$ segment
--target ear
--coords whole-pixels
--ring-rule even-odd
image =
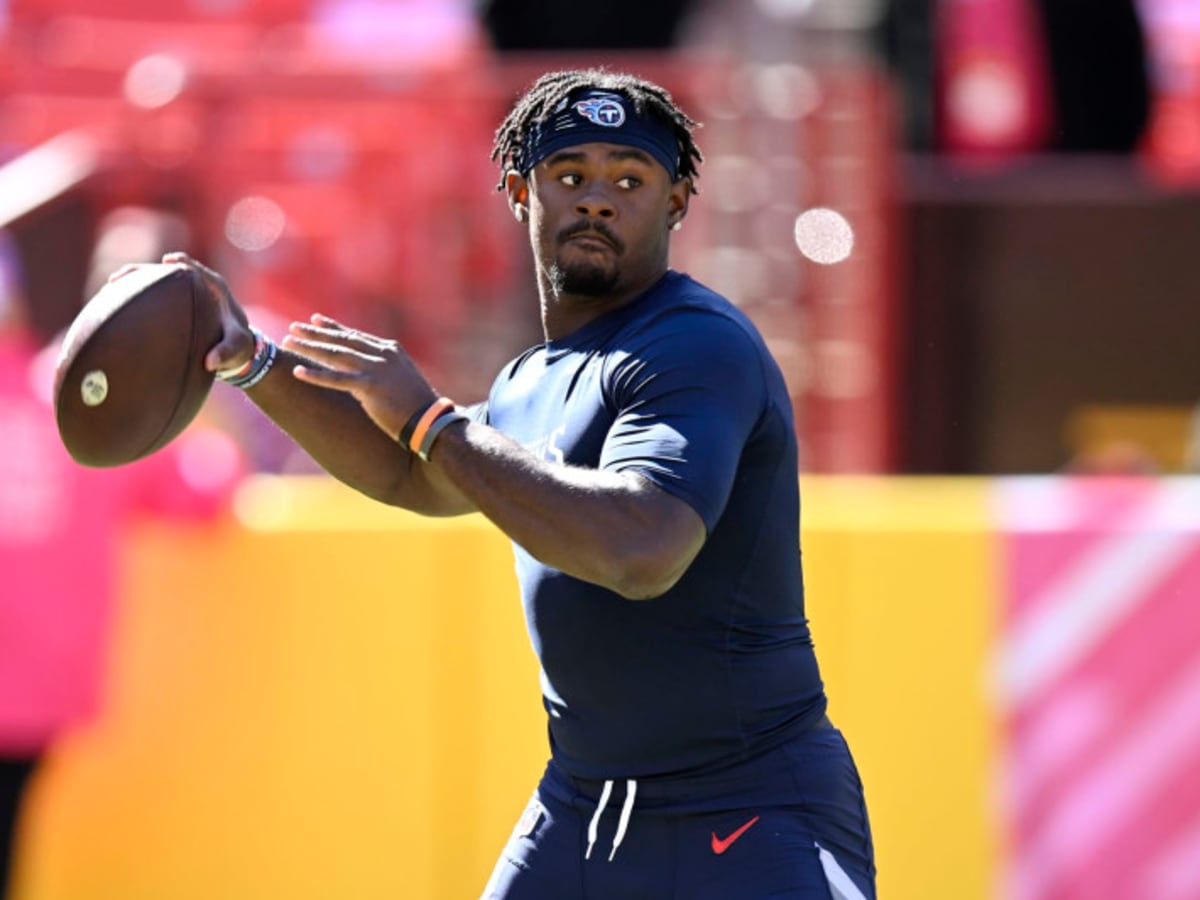
[[[672,229],[677,229],[687,213],[692,192],[692,183],[690,178],[680,178],[672,186],[668,200],[668,213],[667,226]]]
[[[529,187],[527,179],[514,170],[510,170],[505,176],[505,188],[510,208],[518,222],[524,222],[528,220],[529,201]]]

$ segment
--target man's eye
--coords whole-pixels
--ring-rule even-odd
[[[632,189],[638,187],[642,183],[640,179],[634,176],[625,176],[617,181],[618,186],[624,189]]]
[[[568,186],[578,186],[581,182],[581,176],[576,173],[566,173],[559,176],[559,181]]]

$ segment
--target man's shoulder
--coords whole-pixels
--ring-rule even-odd
[[[752,320],[728,298],[688,275],[672,270],[667,275],[645,312],[643,327],[656,326],[661,330],[689,333],[711,333],[715,336],[736,332],[745,335],[755,344],[760,343],[760,335]]]
[[[509,361],[499,370],[496,380],[501,381],[510,380],[532,360],[540,355],[544,355],[545,349],[544,344],[535,344],[525,349]]]
[[[689,274],[671,269],[663,278],[660,289],[665,299],[684,305],[692,305],[702,308],[710,308],[716,310],[736,310],[736,306],[726,297],[707,285],[694,278]]]

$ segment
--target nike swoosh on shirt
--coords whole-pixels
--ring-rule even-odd
[[[711,844],[713,852],[718,855],[722,854],[752,826],[759,820],[759,816],[755,816],[727,837],[723,839],[719,839],[714,831],[712,834],[712,842]]]

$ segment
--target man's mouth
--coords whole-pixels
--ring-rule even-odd
[[[622,243],[615,235],[608,233],[604,225],[600,223],[587,224],[578,222],[574,227],[565,230],[565,234],[561,236],[562,243],[578,243],[581,247],[593,251],[607,250],[618,253],[622,253]]]
[[[616,249],[611,242],[597,233],[593,232],[588,232],[575,235],[567,239],[569,243],[574,243],[585,249],[594,250],[603,250],[612,251]]]

